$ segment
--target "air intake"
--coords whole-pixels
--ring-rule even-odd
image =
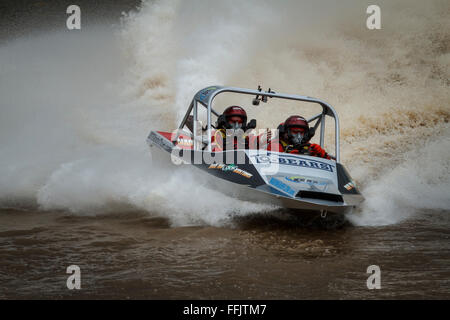
[[[330,201],[337,202],[343,202],[343,197],[340,195],[326,193],[309,191],[299,191],[296,196],[296,197],[313,199],[317,199]]]

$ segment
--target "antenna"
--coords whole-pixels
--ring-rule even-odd
[[[267,96],[263,95],[260,98],[260,95],[256,95],[256,97],[252,100],[252,104],[255,106],[257,106],[259,105],[261,101],[265,103],[268,101]],[[270,87],[266,93],[275,93],[275,92],[271,90],[271,88]],[[258,85],[258,89],[257,89],[260,93],[262,90],[262,89],[260,85]],[[272,98],[271,96],[270,98]]]
[[[255,95],[257,96],[252,100],[252,104],[255,106],[258,106],[260,103],[261,99],[259,95]],[[258,85],[258,89],[257,89],[260,93],[262,90],[262,89],[260,85]]]

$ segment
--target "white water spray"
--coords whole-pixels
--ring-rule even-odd
[[[198,223],[221,225],[232,215],[268,210],[266,206],[239,202],[208,189],[205,180],[185,168],[175,170],[153,163],[144,141],[150,129],[171,129],[176,125],[196,90],[212,84],[223,84],[253,88],[260,84],[288,93],[296,93],[319,97],[335,106],[341,117],[343,163],[347,165],[368,200],[360,215],[352,220],[358,224],[367,225],[395,223],[410,216],[419,209],[449,209],[448,180],[450,98],[448,89],[449,69],[449,22],[444,13],[449,4],[441,1],[424,4],[418,2],[380,3],[383,13],[383,30],[371,32],[364,28],[365,8],[348,2],[315,4],[289,0],[282,6],[272,1],[223,2],[215,1],[153,1],[143,3],[142,8],[126,17],[123,26],[115,30],[100,25],[95,31],[73,35],[55,32],[14,40],[0,47],[0,143],[0,197],[3,207],[34,203],[47,210],[61,209],[80,214],[114,212],[138,208],[170,218],[175,225]],[[295,110],[286,109],[274,115],[269,108],[255,113],[261,127],[273,127]]]

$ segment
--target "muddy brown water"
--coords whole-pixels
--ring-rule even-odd
[[[0,214],[0,298],[35,299],[111,298],[124,299],[367,299],[450,299],[450,212],[426,212],[415,218],[400,224],[382,227],[355,227],[348,224],[338,229],[326,230],[315,225],[307,226],[289,216],[272,217],[252,216],[234,221],[232,226],[219,228],[205,226],[171,227],[166,219],[139,213],[129,213],[91,217],[83,217],[57,212],[2,210]],[[74,264],[81,268],[81,290],[68,290],[66,268]],[[366,283],[369,276],[366,272],[369,265],[378,265],[381,270],[381,290],[368,290]]]
[[[422,299],[450,299],[450,214],[447,195],[448,185],[448,47],[448,3],[410,1],[382,5],[383,30],[365,30],[366,5],[342,4],[330,11],[332,1],[313,7],[298,1],[284,8],[274,1],[265,9],[256,1],[237,15],[234,6],[227,7],[220,1],[191,8],[190,2],[163,2],[153,10],[148,6],[121,27],[120,17],[140,4],[140,0],[106,1],[77,0],[82,12],[82,30],[69,32],[66,27],[68,0],[48,1],[3,0],[0,6],[0,39],[2,63],[1,134],[1,207],[9,206],[10,197],[19,204],[14,209],[0,209],[0,299]],[[158,125],[172,129],[179,109],[173,108],[178,82],[182,88],[211,85],[198,81],[207,78],[219,79],[219,83],[256,88],[254,74],[259,75],[266,88],[321,97],[339,108],[344,163],[358,181],[376,183],[363,191],[378,213],[395,214],[406,208],[446,208],[436,211],[419,209],[409,220],[381,227],[347,226],[325,230],[286,216],[251,215],[221,227],[201,226],[172,227],[168,219],[177,209],[198,219],[197,211],[185,208],[185,200],[167,208],[162,205],[175,199],[167,190],[179,190],[180,199],[191,199],[190,185],[182,187],[183,175],[172,185],[161,182],[162,190],[137,182],[151,179],[161,168],[150,170],[140,160],[140,150],[150,129]],[[122,199],[124,208],[142,207],[147,202],[137,197],[142,189],[154,193],[147,212],[119,212],[88,217],[84,209],[96,204],[107,211],[109,199]],[[197,52],[199,42],[212,51],[214,60],[201,53],[190,55],[187,69],[183,55],[172,57],[173,43],[181,43],[180,52]],[[77,264],[81,270],[81,290],[68,290],[66,268]],[[370,264],[381,267],[381,290],[368,290],[366,284]],[[264,30],[267,24],[287,46],[276,41],[264,41],[264,51],[251,29]],[[210,9],[221,14],[232,27],[230,33],[208,19]],[[103,88],[117,81],[124,90],[104,101]],[[281,123],[270,113],[257,114],[258,123],[265,126]],[[212,41],[211,35],[235,44],[225,57],[221,42]],[[128,141],[134,148],[109,153],[109,148]],[[46,207],[49,211],[19,210],[30,203]],[[216,194],[200,189],[199,193],[216,205]],[[243,30],[245,42],[227,36],[235,30]],[[123,63],[118,52],[123,49],[130,57],[130,64]],[[114,105],[124,93],[127,98],[124,109]],[[181,40],[189,32],[195,46],[190,47]],[[214,72],[210,74],[196,67],[212,64]],[[86,109],[93,124],[78,119]],[[115,42],[108,38],[117,31],[126,33]],[[115,65],[126,80],[108,71]],[[322,27],[308,22],[312,16]],[[415,147],[425,151],[412,156]],[[54,207],[77,213],[57,212]],[[263,10],[253,18],[254,8]],[[379,172],[387,175],[377,182]],[[261,62],[273,61],[261,69]],[[296,13],[289,21],[288,11]],[[269,22],[284,21],[278,26]],[[162,23],[151,28],[155,20]]]

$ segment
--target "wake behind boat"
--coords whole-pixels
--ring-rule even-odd
[[[147,139],[148,144],[152,147],[156,146],[168,154],[174,163],[183,163],[192,165],[215,177],[216,182],[221,182],[229,192],[240,199],[272,204],[282,207],[292,209],[299,214],[314,211],[324,216],[328,213],[345,213],[360,204],[364,199],[344,166],[340,163],[339,140],[339,121],[336,111],[327,103],[317,99],[305,96],[276,93],[271,90],[265,92],[260,89],[254,90],[230,87],[213,86],[200,90],[194,97],[178,129],[172,132],[151,131]],[[307,120],[310,124],[315,123],[310,129],[312,137],[317,130],[320,134],[320,147],[324,146],[326,117],[331,117],[334,121],[334,129],[335,155],[323,158],[306,154],[296,154],[269,150],[258,147],[241,146],[226,150],[215,147],[217,128],[213,126],[212,117],[217,117],[220,122],[220,114],[213,109],[213,102],[216,96],[225,92],[254,96],[252,105],[258,105],[262,102],[267,102],[269,98],[285,99],[319,104],[322,108],[321,112]],[[206,110],[206,125],[204,128],[199,120],[199,108]],[[252,119],[246,129],[255,129],[257,121]]]

